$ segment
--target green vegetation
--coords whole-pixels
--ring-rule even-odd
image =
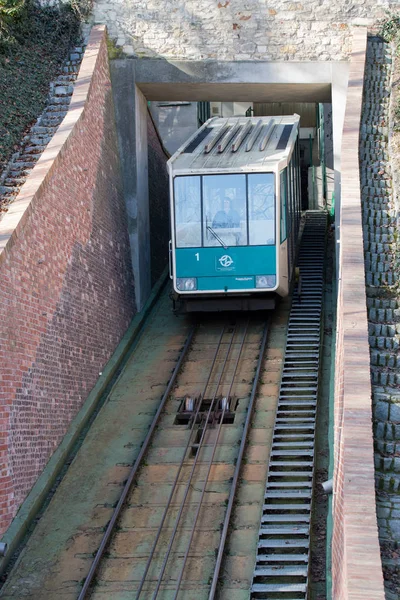
[[[13,152],[17,150],[24,135],[42,111],[45,105],[50,82],[55,76],[61,62],[67,58],[69,48],[78,41],[80,22],[89,14],[92,0],[71,0],[66,4],[43,7],[35,0],[0,0],[0,173]]]
[[[380,31],[380,34],[386,42],[394,42],[397,47],[397,52],[400,52],[400,15],[391,15],[383,24]]]
[[[14,23],[20,19],[24,11],[25,5],[25,0],[0,0],[0,43],[3,42],[3,43],[8,41],[10,37],[10,29],[12,29]]]
[[[383,24],[379,33],[386,42],[394,44],[397,57],[400,57],[400,14],[396,15],[390,15],[388,19]],[[400,133],[400,97],[397,97],[393,111],[393,128],[396,133]],[[400,59],[396,58],[398,62]]]
[[[117,46],[116,44],[116,40],[107,37],[107,42],[108,54],[109,60],[119,59],[124,57],[124,53],[122,48]]]

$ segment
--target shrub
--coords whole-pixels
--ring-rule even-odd
[[[81,22],[88,0],[74,0],[75,5],[61,3],[54,6],[42,6],[34,0],[0,0],[0,19],[1,23],[0,40],[0,172],[13,152],[17,150],[25,133],[44,108],[49,89],[49,84],[58,71],[60,63],[67,58],[69,49],[78,41]]]
[[[397,48],[397,54],[400,50],[400,15],[391,15],[383,24],[381,27],[380,34],[386,42],[394,42]]]
[[[0,43],[5,43],[9,40],[10,36],[10,29],[22,16],[24,12],[25,6],[25,0],[0,0]]]

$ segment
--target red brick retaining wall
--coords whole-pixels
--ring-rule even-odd
[[[68,113],[0,225],[0,353],[1,375],[0,402],[0,533],[5,530],[63,436],[125,331],[135,311],[132,273],[125,207],[122,191],[108,62],[105,27],[97,26],[92,31]]]
[[[341,157],[341,236],[337,336],[335,407],[335,452],[333,518],[332,562],[333,600],[357,599],[362,600],[384,600],[383,578],[380,558],[375,503],[371,392],[362,228],[358,151],[366,45],[366,28],[360,28],[354,33],[350,68]]]

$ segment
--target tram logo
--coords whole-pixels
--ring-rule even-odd
[[[230,268],[233,263],[234,262],[231,256],[227,255],[223,255],[219,260],[220,265],[225,268]]]

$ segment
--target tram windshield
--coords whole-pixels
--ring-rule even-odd
[[[275,194],[273,173],[257,173],[255,174],[230,174],[175,177],[174,182],[176,240],[177,247],[199,247],[263,245],[275,245]]]

